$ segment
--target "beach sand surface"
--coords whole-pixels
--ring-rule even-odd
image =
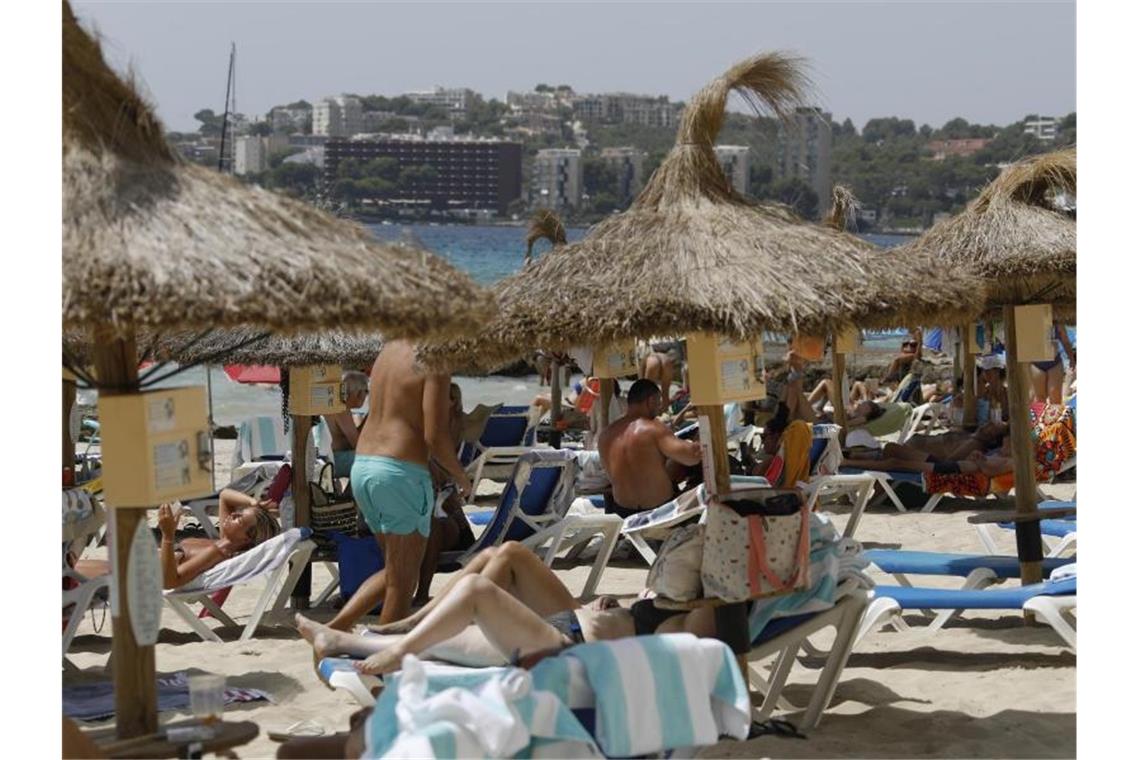
[[[702,750],[701,757],[873,758],[933,757],[1072,758],[1076,752],[1076,660],[1048,626],[1026,625],[1020,613],[971,612],[932,635],[916,630],[899,633],[888,627],[865,638],[852,654],[831,705],[807,740],[766,735],[746,742],[725,741]],[[254,640],[239,643],[237,629],[218,629],[224,644],[203,642],[167,608],[155,656],[159,674],[212,672],[226,675],[228,685],[261,689],[271,694],[274,700],[226,706],[226,719],[255,721],[262,729],[259,738],[237,751],[241,757],[273,757],[278,746],[266,734],[309,720],[330,733],[347,729],[349,715],[359,707],[345,692],[328,690],[313,674],[311,648],[290,628],[262,629]],[[978,553],[984,550],[966,517],[979,511],[977,502],[945,500],[933,514],[898,513],[891,507],[872,508],[864,515],[856,537],[866,547]],[[81,673],[64,673],[64,685],[110,677],[103,670],[110,652],[110,615],[88,613],[68,654]],[[598,590],[630,599],[643,588],[648,568],[639,560],[613,561],[603,576]],[[793,704],[806,705],[823,661],[801,654],[784,694]],[[234,590],[223,608],[243,625],[262,587],[257,582]],[[581,591],[590,567],[555,562],[555,570],[574,594]],[[219,484],[227,481],[231,442],[218,442]],[[331,577],[323,565],[314,565],[312,585],[314,596]],[[1070,498],[1074,485],[1045,486],[1052,497]],[[837,505],[824,508],[834,512],[837,527],[843,529],[848,507]],[[336,612],[327,606],[306,613],[327,622]],[[161,712],[161,723],[190,717],[188,712]],[[1012,532],[999,544],[1007,553],[1014,553]],[[956,580],[933,578],[928,585],[953,587]],[[431,586],[436,592],[449,578],[439,573]],[[481,502],[494,504],[490,486]],[[892,582],[889,577],[873,572],[877,580]],[[86,556],[105,556],[105,547]],[[106,721],[84,725],[94,727],[112,725]],[[786,715],[795,724],[796,713]]]

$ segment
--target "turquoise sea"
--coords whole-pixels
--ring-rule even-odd
[[[375,225],[368,226],[379,239],[394,241],[413,236],[429,249],[443,256],[482,285],[490,285],[522,267],[525,249],[526,227],[421,224],[411,225]],[[279,414],[282,405],[278,388],[240,385],[230,380],[218,366],[210,369],[215,423],[222,425],[236,424],[246,417]],[[463,389],[464,405],[469,409],[478,403],[504,403],[527,404],[540,390],[537,375],[525,377],[492,376],[483,378],[455,378]],[[900,330],[866,336],[864,344],[869,349],[892,349],[897,347]],[[176,386],[207,384],[205,369],[195,367],[162,384]],[[907,241],[907,236],[865,235],[865,239],[883,247],[892,247]],[[580,239],[586,232],[586,228],[568,228],[567,235],[571,241]],[[534,250],[539,257],[549,249],[548,241],[538,241]],[[87,403],[93,403],[93,392],[87,391],[80,399]]]

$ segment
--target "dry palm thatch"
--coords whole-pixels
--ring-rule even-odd
[[[180,332],[164,336],[155,342],[151,353],[153,358],[163,361],[172,361],[180,364],[221,363],[271,365],[285,368],[319,364],[339,364],[345,368],[358,369],[369,367],[376,358],[385,340],[378,333],[357,333],[331,330],[312,333],[298,333],[286,336],[274,335],[258,338],[263,334],[247,327],[227,330],[214,330],[203,336],[195,333]]]
[[[565,228],[560,218],[552,210],[542,209],[536,212],[532,218],[526,240],[527,247],[525,257],[526,263],[532,259],[532,249],[535,242],[544,238],[550,241],[554,246],[566,244],[567,240]]]
[[[1053,198],[1056,192],[1076,194],[1076,150],[1069,148],[1021,161],[1007,168],[972,201],[963,212],[938,224],[905,247],[904,255],[915,253],[937,257],[945,263],[944,269],[966,269],[985,279],[986,301],[991,309],[1007,304],[1052,303],[1060,309],[1072,311],[1076,297],[1076,223],[1074,218],[1054,205]]]
[[[107,326],[122,334],[138,328],[257,325],[280,331],[322,327],[383,329],[393,335],[458,334],[486,311],[487,297],[469,278],[439,259],[380,244],[365,230],[279,194],[245,186],[217,172],[181,162],[164,139],[160,123],[132,85],[120,78],[105,64],[99,44],[81,28],[65,2],[63,34],[63,320],[67,327]]]
[[[906,267],[888,266],[875,247],[851,235],[806,222],[785,207],[753,202],[736,193],[727,181],[714,150],[729,93],[735,90],[757,109],[783,116],[799,101],[807,83],[798,60],[781,54],[762,54],[740,62],[701,90],[686,108],[674,147],[629,209],[596,225],[582,241],[560,247],[495,286],[501,314],[479,334],[478,350],[483,361],[494,362],[539,345],[561,350],[576,345],[598,345],[616,340],[709,331],[742,338],[755,336],[767,329],[825,331],[850,323],[872,322],[889,313],[897,320],[921,320],[977,303],[973,283],[948,276],[942,290],[916,288]],[[449,357],[460,363],[471,362],[472,354],[458,351]],[[447,364],[447,351],[439,352],[440,362]]]
[[[824,224],[838,231],[855,231],[857,227],[857,215],[861,205],[851,190],[843,185],[835,185],[832,190],[832,205],[824,220]]]

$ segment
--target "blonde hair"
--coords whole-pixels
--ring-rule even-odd
[[[256,508],[256,522],[254,528],[254,533],[251,546],[256,546],[280,534],[281,532],[281,527],[278,521],[270,514],[265,510],[260,508]]]

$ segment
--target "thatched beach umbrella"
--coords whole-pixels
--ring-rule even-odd
[[[467,278],[438,259],[409,256],[375,242],[359,227],[338,221],[303,204],[180,161],[164,139],[161,124],[136,91],[106,65],[98,43],[82,30],[66,2],[63,14],[63,325],[92,333],[92,360],[102,395],[107,398],[139,392],[136,330],[250,325],[281,331],[337,327],[360,327],[416,336],[432,332],[455,333],[484,316],[482,292]],[[114,572],[113,647],[117,733],[124,738],[155,731],[157,724],[153,646],[140,646],[130,617],[138,608],[127,592],[128,559],[135,544],[136,528],[145,517],[144,508],[114,508]],[[120,421],[108,419],[104,434]]]
[[[339,364],[349,368],[358,369],[370,366],[383,346],[384,338],[378,333],[353,332],[337,330],[326,330],[285,335],[265,335],[257,329],[247,327],[212,331],[203,337],[187,332],[176,333],[165,336],[155,347],[153,358],[185,364],[217,363],[223,359],[228,363],[267,365],[286,368],[319,364]]]
[[[1056,193],[1076,194],[1076,149],[1065,149],[1018,162],[1004,170],[963,212],[937,225],[904,248],[903,252],[939,256],[947,268],[968,270],[986,279],[986,303],[988,315],[1000,314],[1005,322],[1010,428],[1015,466],[1016,511],[1027,516],[1035,515],[1036,484],[1025,365],[1018,360],[1017,331],[1014,327],[1014,306],[1049,303],[1061,313],[1074,311],[1076,304],[1076,221],[1053,203]],[[1022,583],[1033,583],[1042,579],[1039,522],[1018,520],[1017,529]]]
[[[526,239],[526,247],[525,262],[530,262],[532,258],[532,251],[534,243],[544,238],[550,241],[555,246],[565,244],[567,240],[565,227],[556,213],[547,209],[540,209],[534,215],[531,220]]]

